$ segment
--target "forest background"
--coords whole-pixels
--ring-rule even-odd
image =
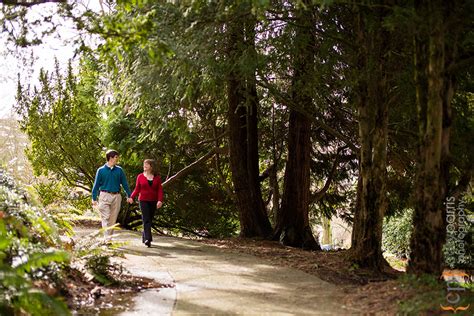
[[[335,215],[342,218],[353,227],[349,258],[355,265],[382,272],[387,265],[383,251],[408,257],[408,273],[440,275],[445,267],[472,268],[472,196],[473,82],[474,4],[469,1],[177,1],[137,1],[99,2],[101,7],[92,10],[80,2],[54,4],[55,14],[32,18],[27,15],[32,6],[43,6],[42,1],[2,1],[2,32],[18,52],[42,43],[46,36],[57,35],[57,15],[71,22],[75,28],[76,57],[67,64],[57,62],[54,70],[42,70],[35,85],[19,80],[15,109],[21,129],[29,137],[27,155],[36,176],[44,177],[33,186],[44,208],[68,207],[79,215],[90,208],[90,192],[97,167],[104,163],[104,150],[111,147],[119,151],[131,185],[145,157],[158,159],[166,193],[166,206],[154,224],[157,230],[176,234],[271,239],[288,246],[312,250],[321,249],[312,228]],[[137,228],[140,222],[137,210],[124,205],[119,220],[124,228]],[[396,218],[395,230],[383,229],[383,222]]]

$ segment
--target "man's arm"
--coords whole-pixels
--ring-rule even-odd
[[[97,169],[94,184],[92,190],[92,202],[97,201],[98,194],[101,183],[101,176],[100,169],[101,168]]]
[[[123,170],[124,169],[119,169],[122,171],[121,174],[121,184],[127,195],[127,197],[128,199],[131,195],[131,191],[128,184],[125,173]]]
[[[132,204],[134,200],[135,197],[139,194],[141,190],[139,178],[141,176],[137,176],[136,180],[136,184],[134,190],[131,195],[127,200],[128,203]]]

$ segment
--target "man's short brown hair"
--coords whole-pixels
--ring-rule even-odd
[[[119,156],[119,153],[115,150],[111,149],[106,152],[106,160],[108,161],[112,158],[117,157],[115,156]]]

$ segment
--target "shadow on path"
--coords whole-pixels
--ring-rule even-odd
[[[344,294],[337,286],[295,269],[270,265],[260,258],[245,254],[222,252],[217,248],[189,240],[170,237],[155,237],[152,247],[148,248],[141,243],[141,234],[129,231],[119,231],[113,239],[127,243],[121,247],[126,256],[119,259],[130,272],[135,275],[153,278],[161,283],[174,284],[174,288],[164,288],[152,293],[145,292],[137,295],[134,310],[120,315],[179,315],[194,314],[235,315],[347,315],[361,314],[342,305]]]

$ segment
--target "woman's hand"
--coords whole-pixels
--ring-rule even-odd
[[[157,204],[157,208],[161,208],[163,204],[161,201],[158,201]]]
[[[133,204],[134,200],[133,199],[129,197],[128,199],[127,197],[127,201],[129,204]]]

